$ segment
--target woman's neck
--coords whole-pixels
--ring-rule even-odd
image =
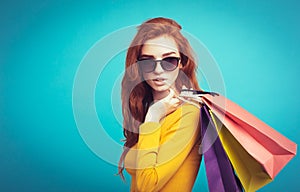
[[[169,93],[169,91],[168,90],[164,91],[155,91],[153,90],[152,92],[153,98],[155,101],[160,100],[166,97]]]

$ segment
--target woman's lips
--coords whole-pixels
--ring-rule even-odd
[[[155,86],[156,85],[160,86],[165,84],[166,79],[164,78],[156,78],[151,80],[154,82]]]
[[[156,78],[152,80],[155,81],[163,81],[167,79],[162,78]]]

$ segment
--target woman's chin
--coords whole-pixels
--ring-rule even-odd
[[[152,87],[153,91],[158,92],[165,92],[169,90],[170,88],[170,86],[161,86],[157,87]]]
[[[154,99],[154,100],[158,100],[163,98],[167,96],[169,93],[170,86],[169,88],[169,86],[167,87],[158,87],[152,88],[153,91],[152,92]]]

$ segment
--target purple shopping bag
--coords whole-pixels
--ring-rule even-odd
[[[209,113],[206,105],[203,105],[200,110],[201,110],[201,119],[202,145],[201,147],[203,151],[206,171],[208,181],[209,191],[212,192],[239,192],[243,191],[242,186],[239,180],[235,174],[232,166],[223,147],[218,135],[218,133]]]

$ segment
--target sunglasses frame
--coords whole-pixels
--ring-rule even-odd
[[[181,59],[180,57],[170,56],[159,60],[147,58],[138,59],[137,62],[138,63],[142,61],[148,60],[149,62],[149,60],[153,62],[154,63],[153,68],[151,71],[145,71],[142,69],[142,71],[146,73],[150,73],[154,71],[156,69],[158,61],[159,63],[160,61],[160,64],[163,70],[166,71],[172,71],[176,69],[178,67],[179,63],[179,62]],[[174,69],[170,70],[165,69],[164,64],[163,66],[163,62],[168,62],[165,60],[170,58],[178,60],[177,61],[176,66],[174,65],[175,66]],[[143,68],[141,66],[139,67]]]

